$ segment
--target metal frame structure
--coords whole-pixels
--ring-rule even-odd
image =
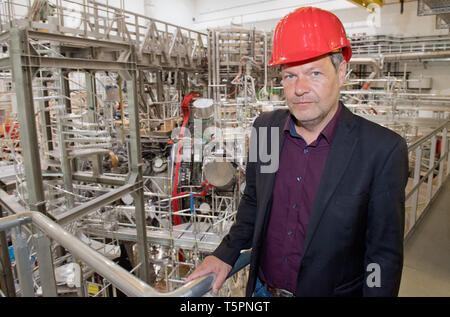
[[[433,52],[446,51],[450,50],[450,36],[442,35],[414,37],[400,37],[381,35],[376,36],[356,36],[350,37],[350,39],[354,56],[365,55],[387,54],[387,55],[396,53]]]
[[[118,265],[95,251],[65,230],[46,216],[39,212],[25,212],[21,206],[17,206],[15,202],[11,200],[5,192],[0,191],[0,206],[7,209],[12,208],[18,214],[0,219],[0,232],[11,229],[15,229],[15,246],[19,279],[23,296],[34,297],[33,281],[29,256],[27,246],[27,242],[21,232],[21,227],[27,224],[31,223],[47,236],[55,240],[61,245],[68,249],[71,253],[92,267],[115,286],[129,296],[142,297],[182,297],[201,296],[210,290],[215,278],[214,273],[195,280],[171,292],[163,293],[159,292]],[[230,277],[246,266],[249,262],[249,254],[243,254],[233,268],[228,277]],[[44,283],[43,291],[44,295],[51,296],[56,296],[56,290],[51,283]],[[39,261],[45,261],[45,253],[43,257],[39,257]]]
[[[450,121],[446,121],[430,133],[424,136],[411,144],[408,149],[410,160],[414,167],[413,174],[413,181],[407,189],[406,198],[406,239],[411,235],[420,219],[425,215],[429,205],[434,199],[441,188],[442,184],[446,181],[450,172],[450,146],[448,134],[450,126]]]
[[[40,157],[34,154],[39,153],[36,130],[32,84],[33,67],[40,68],[49,68],[42,65],[42,58],[29,52],[33,47],[28,44],[30,35],[26,30],[12,29],[9,32],[9,39],[10,57],[7,58],[11,65],[17,99],[20,130],[20,138],[24,162],[29,208],[33,210],[37,210],[49,215],[45,207],[45,203]],[[141,188],[142,180],[142,173],[140,163],[140,132],[137,111],[137,94],[135,86],[136,68],[129,64],[126,69],[118,67],[122,71],[126,70],[129,75],[127,79],[129,120],[130,126],[130,157],[131,173],[127,185],[91,201],[59,215],[51,215],[62,223],[66,223],[116,199],[128,193],[134,192],[136,203],[136,213],[138,221],[138,231],[140,235],[138,242],[142,251],[147,249],[145,229],[142,225],[145,218],[143,199],[143,192]],[[147,268],[148,258],[142,255],[141,262],[143,263],[142,280],[148,280],[146,266]],[[63,155],[62,166],[63,175],[72,175],[69,164]],[[70,69],[71,60],[62,60],[60,65],[66,69]],[[101,171],[98,166],[93,173],[93,177],[100,175],[96,178],[101,180]],[[99,158],[95,151],[93,160],[98,162]],[[90,68],[95,64],[88,63],[83,67]],[[88,85],[88,94],[92,92],[93,87]],[[65,144],[60,142],[60,152]],[[38,61],[31,61],[35,57]],[[70,186],[65,190],[70,190]]]
[[[194,294],[183,286],[180,291],[170,292],[182,283],[183,277],[217,246],[232,224],[240,198],[245,166],[245,148],[253,120],[260,112],[285,107],[277,68],[267,69],[271,35],[260,31],[235,28],[209,30],[208,35],[93,1],[57,0],[54,7],[41,7],[42,1],[16,1],[0,3],[0,43],[4,49],[0,59],[2,78],[11,82],[16,98],[20,143],[10,137],[8,145],[15,165],[15,198],[0,191],[0,205],[8,214],[22,213],[0,221],[14,231],[11,235],[18,258],[9,276],[19,276],[21,296],[34,296],[38,279],[44,296],[57,296],[62,289],[55,282],[55,267],[67,261],[80,265],[83,281],[98,285],[100,290],[92,294],[84,287],[77,287],[78,296],[106,296],[110,283],[131,296],[159,296],[152,286],[158,276],[167,296]],[[412,188],[406,193],[412,208],[408,212],[408,233],[449,174],[448,96],[413,93],[407,90],[408,78],[400,73],[384,76],[386,63],[450,56],[450,37],[403,39],[386,37],[352,39],[355,55],[351,62],[357,77],[348,78],[349,90],[341,92],[353,111],[400,133],[408,140],[413,167]],[[183,123],[182,98],[192,90],[213,100],[214,116],[199,121],[223,131],[224,146],[210,135],[195,130],[195,115]],[[236,170],[233,186],[226,188],[205,187],[202,165],[220,159],[229,158]],[[194,125],[192,135],[202,134],[201,141],[206,143],[202,163],[185,161],[185,153],[195,155],[195,141],[178,130],[182,124]],[[131,272],[119,268],[110,260],[118,254],[118,241],[125,245],[133,263]],[[439,117],[411,121],[426,102]],[[364,83],[384,82],[386,90],[364,89]],[[211,278],[198,282],[205,293],[210,286]],[[29,259],[35,256],[39,259],[39,267],[30,267]],[[5,246],[6,236],[0,229],[0,245]],[[4,248],[0,248],[2,262],[8,259]],[[426,199],[420,198],[427,178]],[[366,66],[373,68],[370,76],[365,76]],[[206,210],[202,209],[200,202],[211,204]],[[438,184],[433,184],[433,174],[438,175]],[[174,224],[177,217],[183,219],[182,224]],[[112,168],[105,166],[105,158],[110,161]],[[192,182],[194,172],[201,176]],[[9,284],[7,292],[16,294]],[[176,185],[181,193],[171,191]],[[62,245],[70,254],[60,251]],[[235,150],[244,143],[243,151]],[[181,171],[178,182],[177,164]]]
[[[448,2],[444,0],[419,0],[418,3],[418,7],[417,14],[418,16],[433,15],[446,13],[450,13],[450,6]]]
[[[450,29],[450,13],[442,13],[444,14],[440,14],[436,15],[436,29]]]
[[[92,1],[57,1],[53,14],[35,19],[39,12],[34,4],[24,4],[19,1],[7,1],[1,4],[0,15],[1,42],[7,53],[0,61],[0,66],[5,73],[11,72],[16,97],[22,159],[24,168],[23,179],[18,172],[22,192],[21,199],[28,209],[38,211],[74,231],[83,216],[96,211],[127,195],[132,195],[134,203],[134,232],[139,258],[139,277],[146,282],[150,281],[146,217],[142,169],[141,128],[146,135],[151,127],[140,124],[140,108],[148,103],[142,96],[149,96],[149,102],[164,102],[163,90],[167,80],[164,75],[178,76],[176,91],[185,92],[189,87],[188,79],[197,72],[201,74],[206,60],[205,34],[180,27]],[[120,76],[119,85],[124,81],[126,92],[126,105],[120,100],[122,108],[122,127],[126,115],[128,170],[125,174],[103,174],[101,157],[110,152],[112,140],[107,138],[108,133],[99,121],[99,113],[107,109],[102,104],[97,91],[99,82],[97,74],[104,71]],[[69,75],[80,70],[85,74],[83,92],[76,108],[76,98],[71,93]],[[100,195],[90,200],[80,199],[78,182],[83,182],[86,187],[101,187]],[[79,159],[89,163],[90,171],[79,170]],[[75,13],[78,25],[75,29],[67,25]],[[51,164],[56,173],[40,169]],[[47,272],[52,272],[53,265],[51,260],[49,264]],[[39,111],[35,111],[35,102],[39,103]],[[154,84],[148,81],[149,76],[154,78]],[[53,197],[48,187],[55,189]],[[50,246],[50,241],[44,241],[43,245]],[[37,129],[36,121],[43,125]],[[37,153],[42,153],[43,161]]]

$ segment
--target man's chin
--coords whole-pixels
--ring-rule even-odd
[[[306,126],[313,126],[318,124],[325,118],[322,116],[308,116],[303,114],[299,115],[298,113],[294,113],[293,116],[294,116],[296,120],[296,124],[298,124]]]

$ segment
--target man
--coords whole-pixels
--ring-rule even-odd
[[[281,65],[283,85],[289,110],[279,110],[263,114],[255,120],[254,127],[279,128],[279,169],[273,173],[261,173],[262,161],[248,162],[246,176],[246,188],[237,213],[236,222],[216,250],[188,277],[189,281],[211,272],[217,273],[212,292],[217,292],[243,249],[251,249],[250,273],[246,292],[248,296],[397,296],[402,272],[403,254],[405,188],[408,176],[408,159],[406,142],[398,134],[351,113],[339,100],[339,91],[345,80],[347,64],[351,57],[351,47],[341,23],[334,14],[317,8],[305,7],[292,12],[281,20],[275,30],[271,65]],[[271,144],[271,138],[261,139],[258,133],[254,133],[258,146],[265,141],[273,151],[277,144]]]

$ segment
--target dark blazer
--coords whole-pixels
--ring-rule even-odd
[[[405,188],[408,177],[408,152],[405,140],[394,132],[354,114],[344,107],[338,122],[334,139],[329,151],[323,174],[313,206],[308,227],[298,276],[296,296],[397,296],[402,272],[405,202]],[[232,266],[243,249],[252,249],[249,278],[246,292],[246,296],[252,296],[256,281],[261,250],[265,238],[272,201],[272,192],[276,173],[261,173],[262,162],[258,159],[255,163],[248,161],[246,171],[246,185],[244,194],[239,205],[235,223],[213,254]],[[256,129],[260,127],[278,127],[280,152],[284,137],[283,128],[289,114],[288,109],[264,113],[255,120],[254,125]],[[372,263],[379,265],[381,287],[369,287],[367,280],[375,281],[373,273],[377,270],[368,265]],[[250,137],[258,139],[258,145],[267,141],[270,150],[270,133],[267,133],[267,140],[259,140],[256,132]]]

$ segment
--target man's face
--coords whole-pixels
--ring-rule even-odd
[[[339,95],[339,91],[345,80],[346,68],[346,62],[341,63],[337,71],[334,67],[329,56],[324,56],[301,63],[295,63],[283,65],[282,72],[283,85],[287,103],[289,109],[300,124],[307,126],[317,126],[325,120],[331,120],[338,106]]]

